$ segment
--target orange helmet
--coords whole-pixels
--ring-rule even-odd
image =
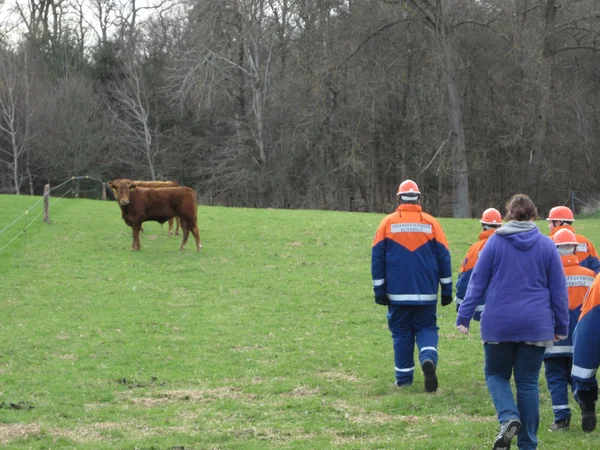
[[[551,209],[547,219],[545,220],[552,221],[567,221],[571,222],[575,221],[573,213],[569,207],[563,206],[558,206]]]
[[[487,208],[483,213],[480,222],[485,225],[502,225],[502,218],[500,213],[497,209],[493,208]]]
[[[564,228],[557,231],[553,236],[553,240],[556,246],[563,245],[568,245],[577,246],[578,244],[575,234],[571,230]]]
[[[420,193],[418,186],[414,181],[410,180],[405,180],[399,185],[399,189],[398,190],[397,195],[407,194],[408,195],[419,195]]]

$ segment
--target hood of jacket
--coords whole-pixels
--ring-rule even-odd
[[[528,221],[510,221],[498,229],[495,234],[507,240],[520,250],[525,251],[532,247],[540,238],[542,235],[535,223]]]

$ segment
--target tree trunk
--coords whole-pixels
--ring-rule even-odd
[[[554,31],[555,14],[556,12],[555,0],[547,0],[545,12],[543,52],[542,60],[540,70],[538,103],[536,107],[535,128],[529,159],[529,164],[527,176],[527,188],[533,198],[537,198],[539,195],[540,166],[545,156],[545,147],[548,124],[548,117],[553,81],[553,68],[556,51],[556,39]]]
[[[453,217],[458,218],[467,218],[471,216],[470,207],[469,190],[468,167],[462,120],[462,111],[461,100],[457,84],[454,53],[448,38],[446,29],[443,25],[441,33],[441,49],[443,53],[445,80],[448,97],[448,116],[450,131],[450,147],[452,150],[452,170],[453,192]]]

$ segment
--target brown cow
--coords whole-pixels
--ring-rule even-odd
[[[194,236],[198,252],[201,247],[200,238],[197,223],[197,199],[195,191],[189,187],[147,188],[138,188],[132,180],[121,179],[112,181],[108,184],[113,191],[122,211],[122,217],[127,225],[131,226],[133,230],[133,240],[131,250],[137,250],[141,248],[139,236],[142,223],[146,221],[156,221],[162,223],[176,216],[180,217],[183,234],[183,238],[180,249],[181,250],[185,247],[190,230]]]
[[[146,188],[154,188],[175,187],[179,187],[181,186],[178,182],[174,181],[150,181],[134,180],[133,182],[137,187]],[[171,235],[173,234],[173,222],[175,218],[176,224],[175,235],[179,235],[180,226],[180,222],[179,217],[175,217],[168,220],[168,234]],[[143,226],[141,230],[143,232]]]

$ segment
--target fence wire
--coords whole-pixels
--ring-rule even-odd
[[[0,231],[0,235],[1,235],[19,222],[24,217],[29,217],[29,212],[44,200],[47,194],[45,194],[14,220]],[[48,194],[61,188],[67,184],[76,180],[92,180],[100,182],[101,186],[107,184],[102,179],[89,176],[74,176],[55,186],[49,189]],[[42,209],[31,219],[21,231],[3,246],[0,249],[0,253],[23,234],[24,236],[27,230],[44,211],[44,209]],[[72,187],[49,203],[51,207],[53,205],[58,201],[62,199],[70,193],[74,193],[75,191]],[[92,192],[95,190],[79,190],[79,192]]]

